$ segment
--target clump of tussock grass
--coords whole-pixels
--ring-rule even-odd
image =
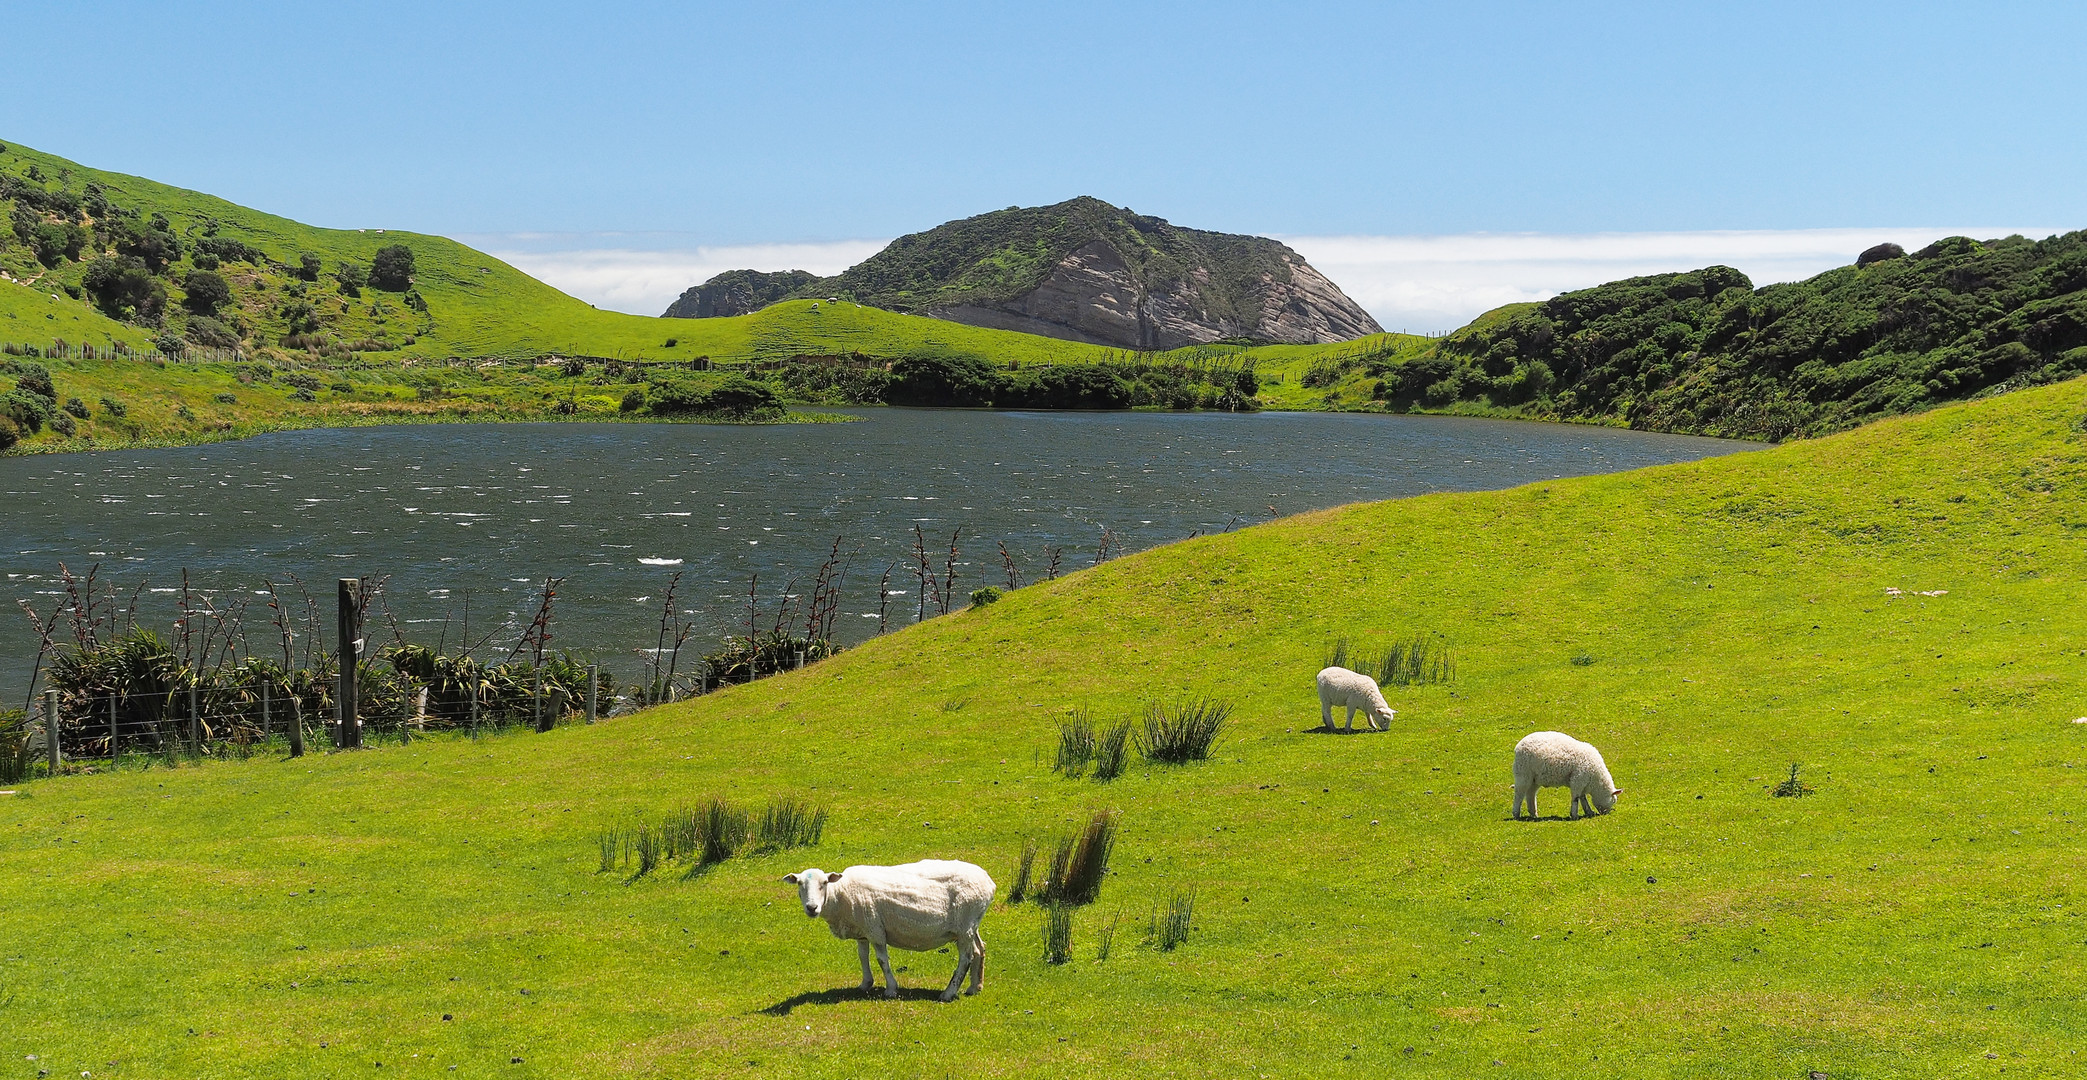
[[[1204,698],[1197,698],[1168,707],[1155,702],[1148,705],[1139,739],[1139,750],[1151,761],[1174,764],[1207,759],[1232,710],[1231,704]]]
[[[1105,782],[1112,780],[1121,774],[1127,761],[1132,731],[1131,723],[1126,721],[1109,728],[1096,739],[1094,749],[1094,779]]]
[[[1026,839],[1019,862],[1017,875],[1009,897],[1009,904],[1018,904],[1022,902],[1031,888],[1033,871],[1036,858],[1039,852],[1038,843],[1033,839]]]
[[[1079,778],[1096,755],[1096,741],[1094,727],[1085,709],[1073,709],[1059,722],[1059,738],[1057,752],[1052,769],[1070,778]]]
[[[1327,648],[1324,658],[1323,667],[1348,667],[1351,658],[1349,643],[1346,638],[1338,638]]]
[[[632,882],[649,875],[662,864],[680,859],[690,860],[684,881],[727,859],[747,853],[765,854],[819,843],[828,819],[827,809],[787,796],[771,800],[757,817],[723,799],[713,799],[698,809],[679,808],[656,823],[648,821],[629,826],[609,826],[596,832],[599,873],[636,866],[628,880]]]
[[[969,704],[969,697],[948,699],[940,703],[940,710],[946,713],[959,712]]]
[[[1194,886],[1173,892],[1163,910],[1156,904],[1151,914],[1147,930],[1147,942],[1160,951],[1171,951],[1187,940],[1192,924],[1196,895]]]
[[[1097,935],[1097,949],[1095,958],[1097,962],[1106,962],[1111,954],[1115,935],[1121,916],[1119,912],[1112,913],[1107,922],[1102,925]]]
[[[642,824],[637,827],[632,843],[637,859],[637,867],[630,880],[636,880],[649,874],[659,865],[662,848],[660,835],[648,825]]]
[[[1072,935],[1072,905],[1052,902],[1045,905],[1045,917],[1043,925],[1044,959],[1049,964],[1063,964],[1069,961]]]
[[[1423,685],[1448,684],[1454,677],[1454,664],[1446,645],[1429,639],[1426,635],[1415,635],[1411,641],[1392,645],[1379,660],[1375,674],[1380,685]]]
[[[1049,905],[1085,905],[1098,898],[1116,839],[1120,817],[1115,810],[1096,811],[1086,825],[1060,840],[1053,851],[1049,877],[1039,890],[1039,897]]]
[[[1801,797],[1814,794],[1816,789],[1799,778],[1800,764],[1792,763],[1788,777],[1773,787],[1770,793],[1776,797]]]
[[[1590,653],[1582,652],[1573,656],[1570,662],[1575,666],[1589,666],[1595,663],[1595,659]]]
[[[748,814],[720,798],[711,800],[702,813],[702,839],[696,853],[696,859],[686,876],[691,877],[713,865],[725,861],[746,848],[750,833],[750,820]]]
[[[827,809],[808,805],[790,797],[783,797],[771,801],[763,811],[755,832],[755,849],[764,852],[773,852],[818,844],[828,817]]]

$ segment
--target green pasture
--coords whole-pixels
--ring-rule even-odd
[[[1616,475],[1338,508],[1125,557],[889,636],[794,674],[585,728],[31,782],[1,801],[0,1057],[23,1076],[811,1076],[1312,1075],[1750,1077],[2080,1076],[2087,1033],[2080,798],[2087,767],[2080,598],[2087,541],[2087,383],[2075,380],[1770,450]],[[935,1003],[955,956],[900,953],[904,1000],[859,997],[854,949],[799,912],[784,872],[945,856],[980,862],[1007,888],[1025,837],[1049,842],[1101,807],[1122,812],[1122,835],[1099,901],[1075,914],[1071,963],[1044,963],[1037,908],[995,906],[982,996]],[[833,814],[819,847],[728,861],[688,881],[677,863],[635,882],[597,871],[596,833],[722,795],[750,807],[784,794],[816,800]],[[1199,695],[1236,707],[1214,761],[1133,767],[1110,784],[1050,774],[1057,720],[1078,706],[1105,722]],[[1399,719],[1388,734],[1320,735],[1311,677],[1335,638],[1365,650],[1436,634],[1456,660],[1453,683],[1389,691]],[[1545,821],[1509,821],[1511,746],[1526,732],[1555,727],[1599,745],[1624,791],[1613,815],[1568,823],[1564,791],[1544,794]],[[1200,897],[1188,942],[1168,953],[1139,944],[1152,906],[1193,885]],[[1794,762],[1815,795],[1771,797]],[[1114,955],[1093,959],[1101,925],[1120,918]]]

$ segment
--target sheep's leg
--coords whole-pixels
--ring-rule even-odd
[[[871,947],[868,939],[858,939],[858,946],[859,958],[862,971],[862,979],[859,988],[863,992],[868,992],[874,989],[875,983],[870,961]]]
[[[940,997],[940,1001],[947,1002],[954,1001],[959,995],[959,989],[962,985],[964,977],[973,962],[972,949],[968,934],[958,936],[955,942],[958,952],[958,960],[950,982]]]
[[[971,967],[971,982],[966,995],[974,995],[980,992],[982,985],[982,974],[985,952],[985,945],[975,925],[970,932],[970,938],[973,956]]]
[[[889,959],[887,945],[882,941],[873,942],[877,959],[882,969],[885,982],[885,989],[884,996],[889,999],[899,998],[899,991]]]
[[[1346,714],[1345,729],[1349,731],[1353,730],[1352,724],[1356,713],[1356,708],[1352,703],[1346,707]]]
[[[1322,725],[1325,730],[1333,730],[1334,726],[1332,720],[1332,704],[1329,700],[1322,698]]]

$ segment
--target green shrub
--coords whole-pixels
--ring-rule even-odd
[[[996,602],[1002,597],[1003,593],[998,587],[987,586],[970,592],[970,602],[972,608],[980,608]]]
[[[626,413],[636,412],[645,406],[645,395],[643,391],[638,389],[632,389],[624,395],[619,406],[619,411]]]
[[[119,400],[104,395],[99,401],[106,415],[121,418],[127,416],[127,406]]]
[[[409,288],[415,269],[415,259],[411,249],[402,244],[393,244],[380,249],[375,254],[368,276],[368,284],[377,289],[394,292],[404,292]]]
[[[61,411],[51,414],[49,421],[53,431],[65,437],[70,437],[76,434],[77,428],[76,421],[72,416]]]
[[[222,392],[215,394],[213,399],[216,403],[225,404],[236,404],[237,400],[236,396],[228,392]]]
[[[337,266],[334,276],[341,292],[350,297],[359,297],[361,289],[369,283],[370,274],[367,268],[351,262],[342,261]]]
[[[90,263],[81,281],[82,287],[99,309],[112,318],[145,321],[156,320],[164,307],[165,290],[140,259],[102,256]]]
[[[782,402],[766,384],[735,376],[710,386],[699,386],[677,381],[657,382],[648,398],[652,413],[667,416],[693,415],[712,418],[748,420],[780,414],[783,410]]]
[[[293,271],[297,278],[306,282],[318,282],[323,267],[320,258],[316,255],[308,253],[300,253],[297,266]]]
[[[1770,793],[1776,797],[1804,797],[1815,793],[1816,789],[1799,778],[1799,764],[1792,763],[1788,777],[1773,787]]]
[[[51,417],[50,399],[15,388],[0,397],[0,413],[12,421],[14,426],[29,434],[37,434]]]
[[[65,412],[79,419],[85,419],[89,417],[89,409],[81,399],[75,396],[68,398],[63,407]]]
[[[230,302],[233,297],[231,287],[223,276],[210,269],[197,269],[189,272],[183,279],[183,288],[186,295],[184,302],[190,311],[202,316],[213,315],[219,307]]]
[[[225,322],[209,315],[195,315],[190,318],[185,332],[189,340],[206,347],[235,348],[240,344],[241,338],[238,332]]]

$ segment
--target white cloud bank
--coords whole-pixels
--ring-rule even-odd
[[[889,240],[853,240],[823,243],[675,247],[565,247],[578,238],[504,235],[495,237],[461,238],[562,291],[606,309],[653,316],[661,314],[683,291],[723,271],[738,269],[776,271],[797,269],[832,276],[882,249]]]
[[[1908,227],[1577,234],[1475,234],[1432,236],[1281,236],[1391,331],[1440,332],[1457,328],[1484,311],[1511,302],[1531,301],[1625,277],[1693,269],[1716,264],[1735,266],[1759,285],[1803,279],[1851,261],[1864,249],[1889,240],[1912,250],[1948,235],[2043,237],[2063,230],[2010,227]],[[462,238],[566,292],[608,309],[657,316],[685,289],[727,269],[805,270],[824,275],[836,273],[882,249],[884,240],[726,246],[679,246],[677,237],[506,235]]]

